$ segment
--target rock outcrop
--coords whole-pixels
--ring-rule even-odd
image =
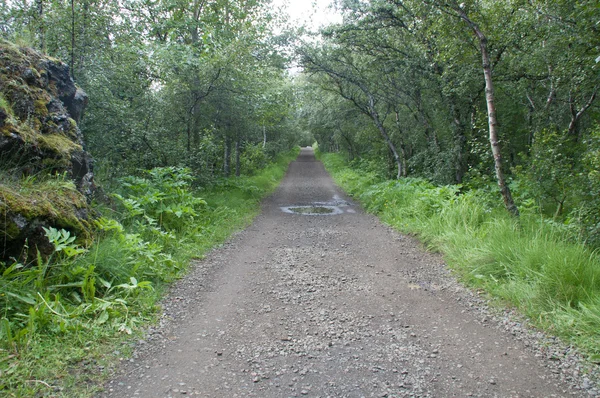
[[[90,237],[90,212],[88,202],[95,190],[91,156],[85,151],[82,134],[77,126],[87,102],[87,95],[76,86],[70,75],[68,66],[60,61],[41,54],[30,48],[22,48],[5,41],[0,41],[0,262],[11,257],[22,259],[37,250],[47,255],[52,249],[45,237],[43,227],[66,228],[84,241]]]

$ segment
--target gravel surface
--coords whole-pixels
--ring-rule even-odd
[[[246,230],[196,264],[190,274],[175,285],[163,303],[164,314],[159,325],[149,330],[146,339],[137,343],[134,357],[123,365],[99,397],[455,397],[538,397],[599,396],[598,385],[575,351],[563,346],[557,340],[530,329],[525,321],[509,311],[492,310],[477,293],[465,288],[450,274],[440,256],[423,251],[418,242],[391,230],[353,204],[336,186],[309,149],[303,149],[276,193],[264,202],[262,215]],[[311,205],[328,209],[326,215],[305,210]],[[293,209],[304,209],[296,215]]]

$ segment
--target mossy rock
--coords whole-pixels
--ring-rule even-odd
[[[22,164],[21,174],[44,171],[47,164],[46,158],[52,159],[52,172],[66,172],[72,175],[72,158],[80,159],[83,145],[83,140],[76,121],[80,118],[83,108],[87,102],[87,97],[75,84],[69,74],[69,67],[58,60],[43,55],[30,48],[22,48],[8,42],[0,40],[0,132],[4,138],[0,144],[0,158],[16,167]],[[85,167],[91,173],[91,157],[87,156],[87,163]]]
[[[78,244],[85,245],[91,244],[93,213],[89,207],[85,196],[77,190],[73,183],[60,176],[41,181],[34,181],[0,183],[0,233],[4,238],[0,250],[0,259],[16,258],[20,261],[26,262],[34,258],[38,250],[43,255],[52,254],[53,248],[49,243],[44,234],[43,227],[53,227],[59,229],[65,229],[78,237]]]
[[[64,228],[77,236],[80,244],[86,245],[92,238],[92,212],[87,204],[95,190],[93,179],[91,156],[84,150],[83,138],[77,124],[88,98],[75,84],[69,74],[68,66],[58,60],[41,54],[33,49],[20,47],[0,39],[0,240],[0,262],[12,257],[27,262],[39,252],[46,256],[54,250],[44,235],[44,227]]]

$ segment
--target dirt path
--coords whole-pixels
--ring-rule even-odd
[[[139,342],[135,359],[123,367],[122,374],[106,386],[107,392],[100,396],[121,397],[175,397],[184,396],[223,397],[454,397],[475,396],[498,397],[587,396],[589,391],[571,389],[555,365],[527,347],[530,343],[507,331],[508,318],[486,315],[482,301],[459,285],[448,273],[439,257],[423,252],[415,241],[391,231],[351,202],[335,186],[320,162],[315,161],[312,151],[304,148],[277,192],[264,203],[263,211],[253,225],[199,263],[189,276],[177,285],[165,303],[163,325],[151,332],[147,340]],[[310,205],[316,202],[328,205],[341,213],[332,215],[304,215],[285,213],[281,208],[296,205]]]

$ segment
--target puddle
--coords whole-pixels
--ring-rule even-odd
[[[324,205],[311,205],[309,206],[295,206],[281,207],[281,210],[286,213],[306,215],[332,215],[341,214],[344,212],[338,206]]]
[[[289,208],[289,210],[295,213],[304,214],[331,214],[335,211],[334,208],[319,206],[321,207],[293,207]]]
[[[286,213],[292,214],[309,215],[337,215],[345,213],[355,213],[355,210],[351,209],[351,203],[342,199],[336,194],[331,201],[325,202],[314,202],[310,205],[297,205],[281,207],[281,210]]]

